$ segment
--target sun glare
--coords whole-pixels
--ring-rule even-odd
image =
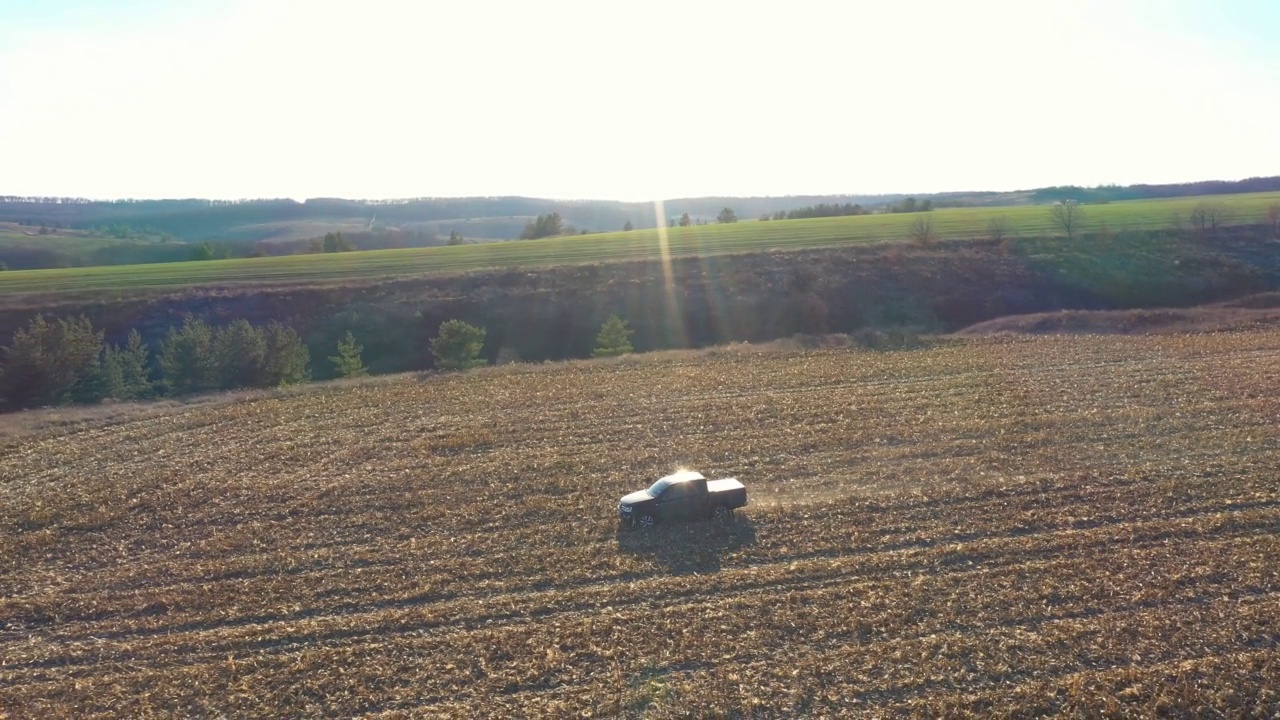
[[[681,337],[667,337],[668,341],[677,347],[683,347],[685,343],[683,324],[679,310],[672,267],[667,221],[663,201],[659,199],[654,201],[656,223],[665,292],[667,320],[666,325],[672,333],[678,333]]]

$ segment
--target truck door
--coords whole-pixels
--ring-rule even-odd
[[[689,511],[689,482],[677,482],[668,486],[665,490],[655,501],[655,508],[657,516],[664,520],[680,520],[688,517]]]
[[[703,518],[707,516],[710,510],[708,506],[709,498],[706,479],[697,479],[687,483],[689,487],[685,505],[688,518]]]

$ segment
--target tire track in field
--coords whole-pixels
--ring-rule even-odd
[[[290,641],[271,638],[244,643],[246,639],[260,636],[274,624],[298,621],[297,617],[245,618],[211,627],[204,623],[113,632],[105,628],[92,631],[95,642],[162,637],[179,634],[169,652],[216,657],[231,652],[257,651],[286,652],[291,648],[324,646],[330,643],[407,634],[421,637],[432,634],[493,629],[573,616],[608,606],[614,613],[629,609],[642,614],[661,608],[731,600],[783,592],[838,587],[855,588],[911,573],[947,568],[948,575],[985,573],[1006,568],[1026,568],[1061,562],[1080,562],[1113,550],[1118,536],[1089,530],[1051,534],[1062,539],[1029,549],[1017,544],[1026,538],[1001,538],[983,555],[980,548],[968,547],[964,553],[947,549],[953,543],[912,544],[908,547],[792,562],[780,561],[768,565],[808,573],[779,578],[756,577],[767,566],[758,566],[737,571],[747,581],[734,586],[691,586],[650,599],[644,597],[620,598],[607,594],[623,582],[595,583],[543,591],[477,595],[444,602],[431,599],[404,607],[397,603],[356,613],[305,618],[304,623],[321,624],[362,616],[376,617],[397,609],[406,620],[425,605],[434,609],[436,621],[423,618],[408,622],[387,618],[353,628],[289,632]],[[1205,531],[1179,526],[1141,530],[1124,527],[1125,552],[1156,551],[1175,540],[1197,540],[1197,546],[1215,546],[1253,537],[1265,537],[1278,521],[1272,517],[1265,517],[1204,539]],[[450,606],[505,606],[513,608],[503,613],[482,613],[464,621],[449,611]],[[632,592],[660,591],[665,581],[681,582],[677,578],[657,578],[639,588],[630,582]],[[94,665],[96,661],[75,662],[65,656],[47,662],[55,666]],[[217,638],[227,630],[244,631],[243,638]],[[534,608],[534,612],[516,610],[517,601]],[[554,603],[553,597],[572,594],[567,602]],[[869,573],[865,566],[878,558],[882,561]],[[601,596],[593,601],[582,597],[598,590]],[[21,667],[6,663],[0,670]],[[76,640],[63,637],[62,645]]]
[[[1214,514],[1275,508],[1280,500],[1245,500],[1230,496],[1209,496],[1192,505],[1150,508],[1119,514],[1090,513],[1067,522],[1049,521],[1030,526],[1013,519],[1005,523],[987,523],[981,532],[966,532],[956,529],[954,521],[940,521],[935,517],[944,507],[949,514],[962,513],[991,517],[988,508],[995,506],[1003,516],[1048,503],[1067,506],[1085,504],[1134,508],[1126,490],[1138,487],[1144,496],[1160,491],[1161,483],[1152,483],[1140,477],[1081,487],[1078,483],[1066,483],[1049,489],[1003,488],[949,498],[880,503],[867,510],[895,520],[894,524],[860,528],[858,538],[876,538],[876,544],[859,548],[835,547],[769,557],[749,556],[739,563],[742,568],[851,553],[863,553],[922,542],[916,538],[930,537],[934,543],[970,542],[1018,536],[1042,537],[1059,531],[1196,518]],[[184,590],[198,597],[217,594],[210,586],[220,582],[238,584],[250,580],[282,576],[295,578],[345,576],[354,582],[353,570],[377,573],[405,566],[402,561],[364,558],[335,565],[330,559],[313,566],[279,567],[266,562],[280,555],[280,550],[274,549],[255,554],[238,556],[258,570],[235,570],[211,577],[203,569],[169,583],[155,584],[150,577],[138,580],[148,585],[132,595],[139,600],[114,606],[144,608],[159,600],[169,607],[174,603],[164,594]],[[474,574],[440,570],[434,575],[415,574],[403,589],[447,586],[450,580],[474,585],[497,579],[528,585],[546,582],[542,572],[513,573],[505,569],[493,568]],[[89,585],[62,593],[63,598],[92,597],[108,591],[115,598],[128,598],[127,587],[117,582],[106,586]],[[636,572],[621,570],[614,576],[621,580],[632,580],[661,575],[661,569]],[[387,556],[387,546],[370,544],[368,556]],[[819,526],[840,516],[821,516],[806,524]],[[335,611],[358,609],[368,604],[358,603],[330,608]],[[443,601],[453,597],[449,592],[427,593]],[[120,609],[114,617],[127,619],[132,613]],[[799,532],[777,527],[777,532],[784,535]],[[392,587],[384,587],[382,593],[394,591]],[[838,513],[844,509],[836,507],[829,510]]]
[[[435,694],[409,700],[385,702],[360,708],[352,713],[359,717],[373,717],[387,712],[471,707],[470,702],[483,701],[489,706],[499,697],[527,708],[529,702],[567,694],[573,697],[575,689],[614,678],[591,676],[569,683],[536,687],[508,686],[495,692],[488,688]],[[1161,604],[1131,603],[1097,612],[1034,616],[1012,625],[1001,625],[994,629],[1017,629],[1028,633],[1050,625],[1068,625],[1099,620],[1133,618],[1131,624],[1139,624],[1144,617],[1159,618],[1168,610],[1191,610],[1222,599],[1216,596],[1206,595]],[[1045,664],[1026,670],[1013,670],[989,675],[965,685],[966,695],[971,697],[973,690],[986,691],[1033,681],[1052,681],[1091,671],[1047,655]],[[841,701],[856,699],[863,710],[889,703],[897,705],[915,698],[954,688],[954,683],[936,680],[872,689],[857,685],[838,694]],[[767,666],[787,666],[786,651],[781,658],[777,648],[761,648],[708,661],[694,660],[664,670],[664,676],[698,673],[713,673],[732,668]],[[916,643],[926,639],[972,641],[977,633],[934,633],[886,638],[885,642],[849,643],[838,640],[818,644],[818,657],[849,653],[853,646],[863,656],[886,656],[895,646]],[[1166,653],[1167,658],[1115,666],[1117,671],[1224,657],[1231,646],[1224,643],[1215,647],[1181,648]],[[1277,605],[1280,592],[1245,594],[1234,600],[1238,603]],[[1254,652],[1275,654],[1275,650],[1260,650]],[[841,679],[832,678],[834,684],[841,685]],[[609,673],[607,665],[600,672]]]
[[[849,511],[894,519],[892,523],[858,527],[859,538],[877,537],[879,548],[915,536],[937,536],[940,542],[959,542],[1011,535],[1040,535],[1066,529],[1199,517],[1208,513],[1271,508],[1280,500],[1241,500],[1234,494],[1241,489],[1231,485],[1233,494],[1204,496],[1193,505],[1186,504],[1186,482],[1181,480],[1152,481],[1142,476],[1108,478],[1100,483],[1069,481],[1046,487],[1000,487],[937,498],[878,501],[864,508],[828,507],[823,515],[801,521],[796,528],[777,527],[774,534],[793,535],[806,525],[817,527],[833,521]],[[166,572],[171,581],[156,583],[154,577],[144,576],[131,583],[135,588],[142,583],[140,597],[155,597],[174,590],[199,588],[202,592],[218,581],[237,583],[264,577],[285,576],[295,577],[341,575],[357,570],[393,569],[404,566],[403,561],[370,559],[375,555],[386,557],[390,549],[381,539],[364,544],[365,558],[325,559],[309,567],[306,563],[286,569],[272,562],[289,548],[271,548],[255,553],[237,553],[237,559],[258,570],[234,569],[210,576],[205,569],[193,569],[186,578]],[[1000,518],[1048,504],[1063,506],[1115,506],[1131,508],[1126,514],[1090,514],[1067,523],[1040,521],[1035,529],[1011,518],[1012,524],[987,522],[982,533],[966,533],[955,530],[955,516]],[[437,571],[436,579],[478,583],[497,578],[529,583],[546,580],[540,570],[514,575],[507,568],[490,568],[480,573],[458,575],[455,568]],[[66,599],[111,593],[113,597],[124,597],[131,584],[120,582],[115,567],[102,569],[112,579],[106,586],[86,582],[61,594]],[[1172,486],[1182,491],[1182,498],[1177,506],[1151,508],[1133,505],[1133,501],[1146,499]],[[824,549],[817,553],[783,555],[778,561],[828,555],[838,551]],[[657,575],[660,570],[624,573],[631,578]],[[499,542],[495,550],[506,546],[504,538],[489,536],[483,539]],[[415,586],[431,582],[432,577],[418,574]],[[645,536],[628,533],[628,537],[638,539],[642,551]],[[756,565],[753,555],[743,560],[744,566]],[[771,516],[767,511],[758,514],[761,519]],[[654,551],[661,536],[654,536]]]
[[[1215,590],[1184,595],[1170,601],[1137,600],[1104,609],[1064,610],[1021,617],[1008,617],[956,627],[947,628],[947,621],[934,619],[912,625],[913,633],[908,635],[873,634],[865,637],[855,632],[855,638],[832,636],[827,641],[805,644],[804,651],[859,646],[901,645],[938,637],[941,632],[957,638],[980,638],[1012,628],[1032,629],[1043,625],[1090,621],[1136,612],[1163,612],[1172,607],[1197,607],[1207,600],[1224,601],[1223,593]],[[442,637],[417,633],[381,634],[354,637],[307,647],[313,651],[323,648],[343,649],[358,654],[387,652],[387,637],[393,642],[421,648],[421,642],[430,642],[429,648],[443,649],[457,644],[456,636],[477,632],[518,632],[517,626],[497,627],[485,626],[457,630]],[[186,654],[176,665],[155,657],[111,661],[149,668],[197,667],[225,661],[226,653],[217,652],[201,658]],[[23,684],[65,683],[69,678],[79,682],[104,674],[105,669],[90,664],[80,670],[72,666],[68,675],[48,675],[38,671],[24,674]],[[614,616],[618,622],[637,622],[664,610],[681,616],[698,617],[690,612],[704,603],[678,601],[640,609],[633,615]],[[1226,602],[1237,604],[1247,602],[1274,602],[1280,591],[1280,587],[1272,586],[1227,592]],[[877,584],[902,591],[901,585],[882,578],[845,587],[836,585],[812,589],[818,593],[837,592],[842,598],[853,592],[871,589]],[[276,644],[244,655],[246,648],[235,648],[241,659],[253,659],[255,666],[270,657],[286,654],[302,647]],[[972,570],[948,575],[940,579],[962,586],[975,581],[974,575],[988,574],[988,570]],[[773,603],[768,592],[759,592],[743,597],[742,613],[751,613],[750,602]],[[733,662],[762,655],[774,658],[778,648],[762,646],[747,655],[736,653]],[[821,604],[822,596],[810,596],[810,604]],[[362,644],[360,640],[374,640],[374,645]],[[925,619],[935,617],[926,612]],[[1014,564],[1009,570],[1020,569]]]
[[[1086,687],[1091,679],[1117,678],[1112,684],[1132,687],[1134,679],[1142,679],[1143,675],[1159,677],[1159,682],[1154,685],[1166,685],[1170,678],[1193,676],[1197,666],[1228,663],[1236,667],[1259,666],[1265,672],[1273,669],[1280,660],[1276,648],[1221,654],[1202,653],[1182,659],[1173,659],[1155,663],[1138,662],[1102,669],[1089,668],[1042,680],[1036,677],[1026,678],[1013,687],[1002,690],[990,688],[974,693],[947,688],[936,695],[926,712],[941,714],[961,714],[1005,704],[1025,688],[1040,698],[1060,699],[1062,695],[1053,691],[1074,687]],[[918,714],[924,709],[918,704],[900,703],[887,709],[904,714]],[[1227,713],[1219,711],[1207,702],[1200,711],[1228,717]],[[1062,707],[1075,698],[1068,697],[1056,704]],[[1260,699],[1267,688],[1260,687],[1255,690]],[[1158,698],[1152,697],[1150,705],[1154,707]],[[1239,692],[1250,692],[1245,688],[1233,688]],[[1101,712],[1100,708],[1092,711]]]

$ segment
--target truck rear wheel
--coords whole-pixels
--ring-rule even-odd
[[[733,511],[725,505],[718,505],[713,508],[711,517],[715,522],[726,523],[732,520],[734,516]]]

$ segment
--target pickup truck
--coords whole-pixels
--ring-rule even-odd
[[[621,521],[649,529],[659,522],[708,518],[724,521],[732,519],[734,510],[748,504],[745,486],[735,478],[708,481],[702,474],[692,471],[681,471],[660,479],[647,489],[631,493],[622,498],[618,508]]]

